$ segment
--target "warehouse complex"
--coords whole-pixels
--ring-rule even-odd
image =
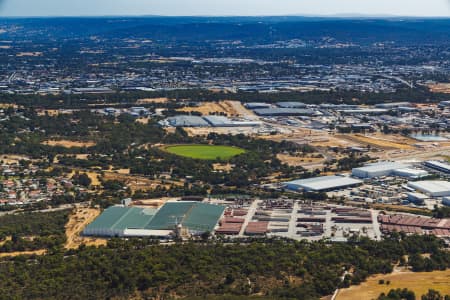
[[[323,177],[318,177],[306,179],[296,180],[285,183],[285,188],[296,191],[302,190],[308,192],[321,192],[350,187],[356,186],[362,184],[361,180],[349,177],[343,176],[321,176]]]
[[[107,209],[95,220],[84,229],[83,234],[87,236],[98,236],[113,237],[150,236],[164,238],[179,235],[198,235],[207,232],[213,232],[225,209],[223,206],[197,202],[168,202],[159,209],[152,209],[135,207],[113,206]]]

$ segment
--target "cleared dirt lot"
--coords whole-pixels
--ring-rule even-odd
[[[438,93],[450,93],[450,83],[437,83],[439,84],[430,85],[428,86],[431,92]]]
[[[196,111],[200,112],[204,115],[208,115],[216,113],[224,113],[231,117],[232,116],[241,116],[239,117],[247,116],[252,116],[254,115],[252,111],[246,109],[239,101],[225,100],[226,101],[214,102],[203,102],[200,106],[194,107],[186,107],[178,110],[180,111],[189,112]]]
[[[100,209],[89,208],[83,207],[78,207],[71,215],[67,224],[66,225],[66,234],[67,240],[65,246],[66,249],[75,249],[84,244],[90,246],[95,246],[106,245],[107,241],[106,239],[93,238],[87,237],[82,237],[81,233],[85,226],[92,222],[101,212]]]
[[[41,255],[45,254],[47,250],[41,249],[43,250],[27,251],[22,251],[6,253],[0,253],[0,258],[5,257],[14,257],[22,255]]]
[[[383,292],[387,294],[390,289],[403,288],[407,288],[414,291],[418,299],[430,289],[438,290],[442,295],[450,294],[450,269],[445,271],[423,272],[414,273],[410,272],[401,272],[384,275],[378,275],[370,277],[367,281],[358,286],[353,286],[349,288],[340,290],[336,298],[338,300],[346,300],[375,299]],[[389,280],[391,284],[379,284],[379,279],[383,279],[385,282]]]
[[[325,160],[323,157],[317,158],[319,157],[313,157],[303,156],[305,157],[299,156],[293,156],[285,154],[277,154],[277,158],[282,162],[287,164],[290,166],[301,166],[308,165],[312,163],[316,164],[325,162]]]
[[[412,146],[416,141],[406,138],[398,136],[384,135],[378,135],[368,136],[357,134],[348,135],[336,135],[335,137],[340,139],[349,140],[354,142],[359,143],[364,146],[364,145],[368,145],[384,149],[392,149],[411,150],[415,148]]]

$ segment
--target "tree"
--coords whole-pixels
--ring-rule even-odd
[[[74,184],[80,185],[85,187],[89,187],[90,186],[92,181],[86,173],[81,173],[83,174],[75,174],[72,178]]]
[[[421,299],[424,300],[443,300],[444,298],[445,297],[441,296],[440,292],[432,289],[429,289],[427,293],[427,294],[422,295]]]

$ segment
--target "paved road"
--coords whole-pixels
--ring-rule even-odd
[[[288,232],[288,236],[292,238],[295,238],[297,231],[297,226],[296,228],[297,222],[297,212],[299,208],[299,206],[298,202],[294,202],[294,203],[290,219],[289,224]]]
[[[241,229],[238,236],[241,237],[243,237],[245,232],[245,230],[248,224],[252,219],[256,211],[258,204],[259,202],[260,204],[260,200],[256,200],[254,201],[253,201],[248,210],[248,212],[245,218],[245,220]]]
[[[380,225],[378,221],[378,217],[379,211],[372,209],[371,208],[372,220],[372,224],[375,236],[376,236],[376,240],[381,240],[381,236],[382,236],[380,228]]]

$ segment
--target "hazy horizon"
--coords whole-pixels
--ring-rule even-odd
[[[0,15],[4,17],[26,17],[87,16],[211,16],[310,16],[325,17],[348,16],[414,17],[450,17],[450,0],[431,0],[427,1],[419,0],[399,0],[395,1],[389,0],[367,0],[363,1],[357,0],[248,0],[244,2],[237,0],[167,0],[163,2],[159,0],[78,0],[74,2],[69,2],[62,0],[0,0]]]

